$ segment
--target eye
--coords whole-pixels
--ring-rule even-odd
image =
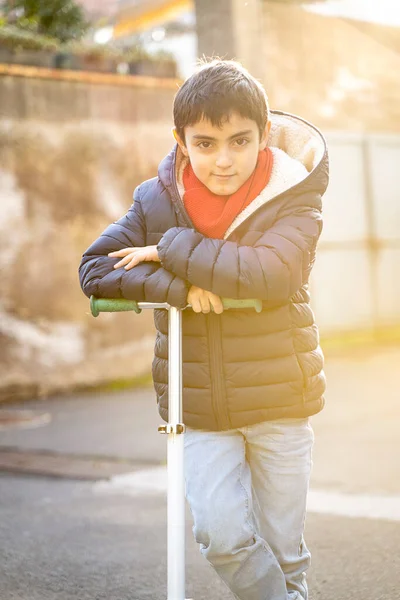
[[[203,141],[198,144],[197,143],[197,147],[199,147],[205,149],[209,149],[211,147],[211,143],[208,141]],[[206,146],[203,145],[205,144]]]
[[[249,139],[247,138],[239,138],[235,140],[235,143],[240,147],[246,146],[249,141]]]

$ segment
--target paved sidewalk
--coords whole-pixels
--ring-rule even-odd
[[[12,406],[49,416],[48,422],[31,429],[8,429],[0,431],[0,451],[12,448],[53,457],[56,465],[72,456],[81,465],[108,459],[107,466],[128,461],[134,477],[142,477],[141,484],[119,486],[113,478],[102,489],[97,482],[0,473],[0,600],[166,600],[166,519],[165,474],[166,438],[157,433],[159,419],[153,391],[148,388],[112,394],[81,394]],[[328,357],[326,367],[328,382],[327,402],[324,411],[312,419],[316,436],[310,510],[307,518],[306,538],[314,559],[309,574],[310,600],[396,600],[400,598],[400,519],[394,503],[400,504],[399,442],[398,427],[400,409],[397,378],[400,348],[383,348],[378,351],[358,351],[344,357]],[[187,596],[200,600],[232,600],[231,594],[200,555],[191,533],[191,514],[186,509]]]
[[[385,347],[378,349],[357,350],[342,357],[337,354],[326,359],[326,372],[328,384],[325,409],[311,420],[316,436],[312,485],[317,488],[353,493],[400,494],[400,437],[398,433],[400,412],[398,370],[400,363],[400,347]],[[166,437],[157,433],[157,427],[161,423],[152,387],[114,393],[86,393],[26,403],[11,407],[32,410],[39,415],[50,414],[50,422],[40,427],[28,429],[11,429],[0,431],[0,448],[9,447],[79,455],[111,457],[130,460],[140,466],[166,464]]]

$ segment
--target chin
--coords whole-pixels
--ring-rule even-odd
[[[213,192],[220,195],[232,195],[239,189],[235,186],[232,186],[226,187],[221,186],[218,191]]]
[[[226,185],[222,184],[220,185],[214,185],[210,187],[209,188],[212,193],[219,195],[231,195],[235,193],[239,188],[235,185]]]

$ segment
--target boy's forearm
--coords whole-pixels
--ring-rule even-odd
[[[223,297],[240,298],[258,298],[264,301],[267,305],[274,306],[286,303],[302,286],[307,279],[311,269],[317,241],[321,230],[320,213],[312,209],[308,212],[282,219],[260,236],[256,246],[241,245],[233,241],[208,238],[194,229],[175,227],[166,232],[156,247],[163,267],[195,285]]]
[[[210,271],[210,261],[204,260],[204,269],[200,268],[190,269],[190,261],[198,245],[205,237],[195,230],[187,228],[175,227],[170,229],[165,233],[157,246],[158,255],[162,266],[176,275],[190,282],[190,284],[205,290],[211,291]],[[223,243],[223,240],[209,240],[217,246]],[[218,247],[215,251],[218,252]]]
[[[241,254],[254,253],[254,249],[238,245],[234,242],[217,239],[208,238],[195,230],[187,228],[174,228],[165,233],[157,248],[162,266],[182,278],[187,280],[193,285],[209,291],[221,297],[246,298],[256,296],[262,299],[266,296],[265,281],[257,259],[251,277],[244,275],[240,267]]]
[[[162,267],[158,264],[153,262],[142,263],[127,272],[124,268],[114,269],[113,266],[115,259],[99,256],[82,262],[79,270],[80,284],[85,295],[89,297],[93,295],[104,298],[124,298],[141,302],[167,302],[173,306],[183,308],[187,303],[187,296],[190,284]]]

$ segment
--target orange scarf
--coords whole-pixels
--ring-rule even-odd
[[[271,149],[267,147],[259,153],[256,166],[252,174],[244,184],[233,195],[217,195],[212,192],[196,177],[190,163],[185,168],[183,174],[183,183],[185,190],[183,199],[185,207],[194,225],[198,231],[210,238],[221,239],[238,214],[256,198],[269,182],[273,164],[273,155]]]

